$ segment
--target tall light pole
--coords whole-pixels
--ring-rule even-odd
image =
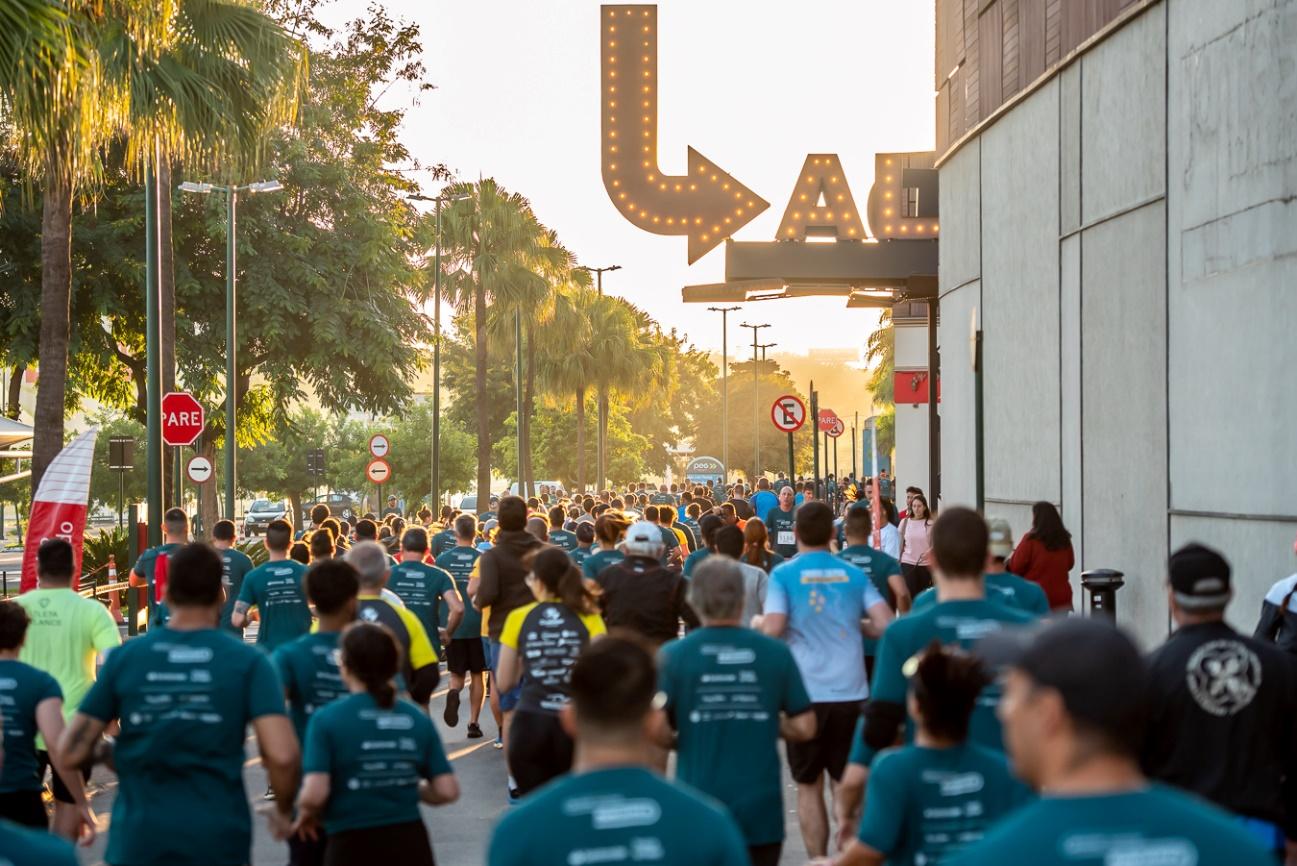
[[[606,480],[606,468],[607,446],[606,436],[608,417],[608,408],[606,387],[601,381],[598,386],[597,405],[597,422],[598,426],[597,445],[597,469],[598,483],[596,494],[605,488]],[[603,297],[602,280],[603,273],[616,271],[621,269],[620,264],[601,267],[580,266],[576,269],[596,274],[596,283],[599,296]]]
[[[722,317],[722,431],[722,462],[727,482],[730,469],[729,460],[728,416],[728,396],[727,317],[729,312],[741,310],[739,306],[718,307],[710,306],[706,310],[721,313]]]
[[[763,362],[767,360],[767,349],[777,346],[777,343],[770,343],[768,344],[761,344],[757,346],[761,353],[761,361]]]
[[[435,206],[435,222],[434,329],[434,378],[433,389],[430,496],[435,500],[437,514],[440,514],[441,499],[439,465],[440,441],[441,334],[441,281],[442,277],[441,254],[442,229],[441,210],[442,203],[464,200],[470,198],[468,194],[443,195],[435,197],[416,195],[406,196],[409,201],[432,201]]]
[[[753,475],[749,482],[754,484],[757,476],[761,474],[760,465],[760,446],[759,407],[758,403],[759,395],[759,372],[758,367],[759,333],[761,329],[771,327],[769,324],[752,325],[745,322],[739,326],[752,329],[753,365],[753,382],[754,386],[753,403],[754,466]]]
[[[179,186],[180,191],[201,194],[220,192],[226,193],[227,212],[226,313],[226,390],[225,507],[225,517],[231,520],[235,519],[235,483],[237,443],[235,435],[237,414],[236,405],[236,289],[236,241],[238,196],[241,191],[253,194],[276,192],[283,188],[277,179],[241,185],[222,186],[206,183],[183,182]]]

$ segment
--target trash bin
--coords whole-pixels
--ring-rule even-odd
[[[1095,569],[1082,572],[1081,578],[1083,591],[1088,592],[1090,600],[1089,609],[1089,616],[1105,616],[1115,620],[1116,616],[1116,593],[1124,584],[1124,573],[1113,569]]]

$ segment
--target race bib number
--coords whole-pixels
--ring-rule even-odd
[[[776,544],[780,546],[790,546],[795,544],[795,535],[793,531],[789,530],[782,530],[777,532],[776,539]]]

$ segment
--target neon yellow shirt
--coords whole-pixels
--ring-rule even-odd
[[[63,691],[63,711],[66,719],[71,720],[96,678],[96,655],[121,645],[119,630],[107,609],[100,603],[81,596],[70,588],[35,589],[17,597],[17,601],[26,611],[31,621],[18,659],[52,675]]]

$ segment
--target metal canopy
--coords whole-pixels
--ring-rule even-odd
[[[0,448],[7,448],[18,443],[32,439],[34,434],[33,428],[25,424],[6,417],[0,416]]]

